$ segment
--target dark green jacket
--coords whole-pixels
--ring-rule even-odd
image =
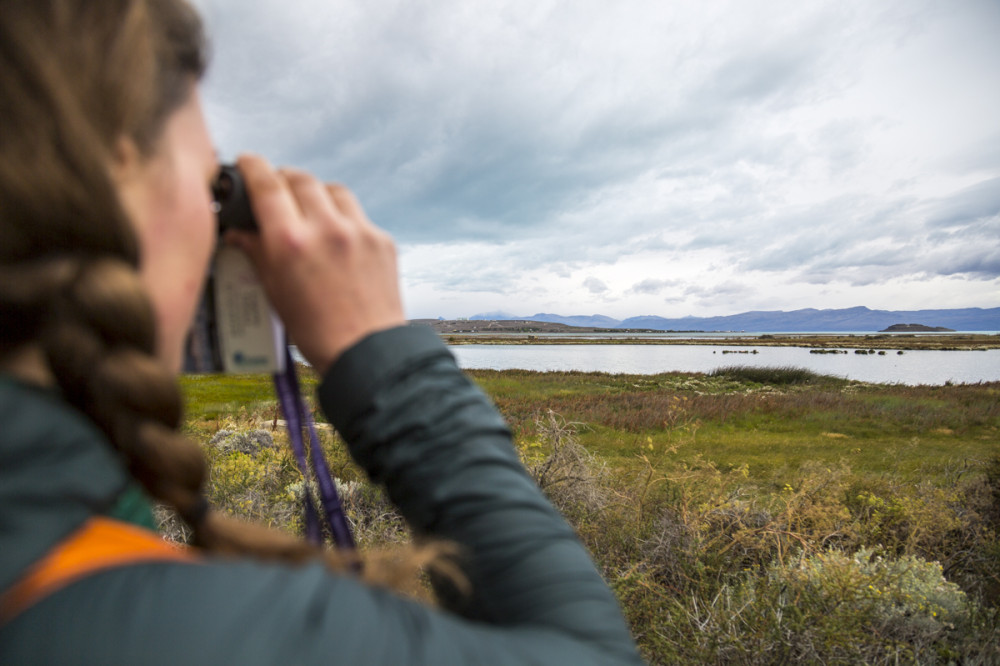
[[[468,552],[473,595],[448,610],[431,609],[312,565],[296,568],[238,560],[213,559],[204,564],[156,563],[133,565],[94,574],[47,597],[0,628],[0,663],[5,664],[416,664],[572,664],[641,664],[614,598],[573,533],[524,472],[511,445],[509,430],[485,396],[459,372],[450,354],[429,328],[399,328],[370,336],[342,356],[330,370],[319,389],[320,405],[374,481],[385,484],[391,497],[416,531],[461,544]],[[88,421],[46,392],[3,379],[0,394],[0,591],[12,584],[28,566],[93,515],[120,512],[130,482],[119,461]]]

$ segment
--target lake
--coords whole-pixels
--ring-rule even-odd
[[[456,345],[450,347],[461,367],[469,369],[524,369],[542,371],[591,371],[612,373],[651,374],[676,371],[706,373],[721,367],[741,365],[779,367],[790,366],[806,368],[815,372],[868,382],[935,385],[989,381],[1000,381],[1000,350],[962,351],[907,350],[901,356],[894,350],[887,350],[884,356],[855,354],[852,348],[845,354],[811,354],[809,348],[708,345]],[[732,353],[754,351],[758,353]]]

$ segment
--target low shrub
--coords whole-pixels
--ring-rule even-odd
[[[209,444],[225,452],[238,452],[250,455],[255,455],[265,448],[274,448],[273,437],[269,431],[262,429],[254,429],[245,431],[226,429],[221,429],[210,439]]]
[[[610,500],[610,494],[606,479],[606,468],[598,459],[581,445],[576,435],[577,424],[570,423],[550,410],[547,414],[536,419],[537,439],[523,443],[519,448],[522,461],[530,475],[556,507],[568,516],[580,516],[597,514],[606,508]]]
[[[410,542],[409,530],[402,516],[390,501],[382,488],[371,483],[360,481],[341,482],[338,478],[337,488],[356,541],[365,548],[379,547]]]
[[[967,652],[966,638],[992,630],[988,622],[994,618],[982,615],[957,585],[945,580],[940,565],[910,556],[894,559],[879,556],[867,547],[852,554],[834,550],[798,556],[782,564],[777,562],[758,570],[747,571],[709,597],[692,597],[690,603],[676,610],[681,620],[671,625],[673,654],[691,662],[754,664],[798,663],[879,664],[914,663],[946,663],[965,658],[971,663],[989,663],[989,643],[980,643]]]

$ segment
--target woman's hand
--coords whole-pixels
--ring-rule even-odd
[[[399,291],[395,246],[390,236],[370,223],[353,194],[343,186],[324,184],[305,172],[289,169],[276,170],[261,157],[243,155],[237,163],[245,181],[260,234],[230,231],[225,240],[245,250],[255,265],[266,292],[299,350],[321,375],[342,352],[368,334],[405,323]]]

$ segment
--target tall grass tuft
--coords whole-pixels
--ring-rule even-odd
[[[790,366],[779,367],[730,366],[711,371],[708,376],[725,378],[730,380],[780,386],[786,385],[813,384],[822,382],[830,382],[833,378],[824,376],[804,368]]]

